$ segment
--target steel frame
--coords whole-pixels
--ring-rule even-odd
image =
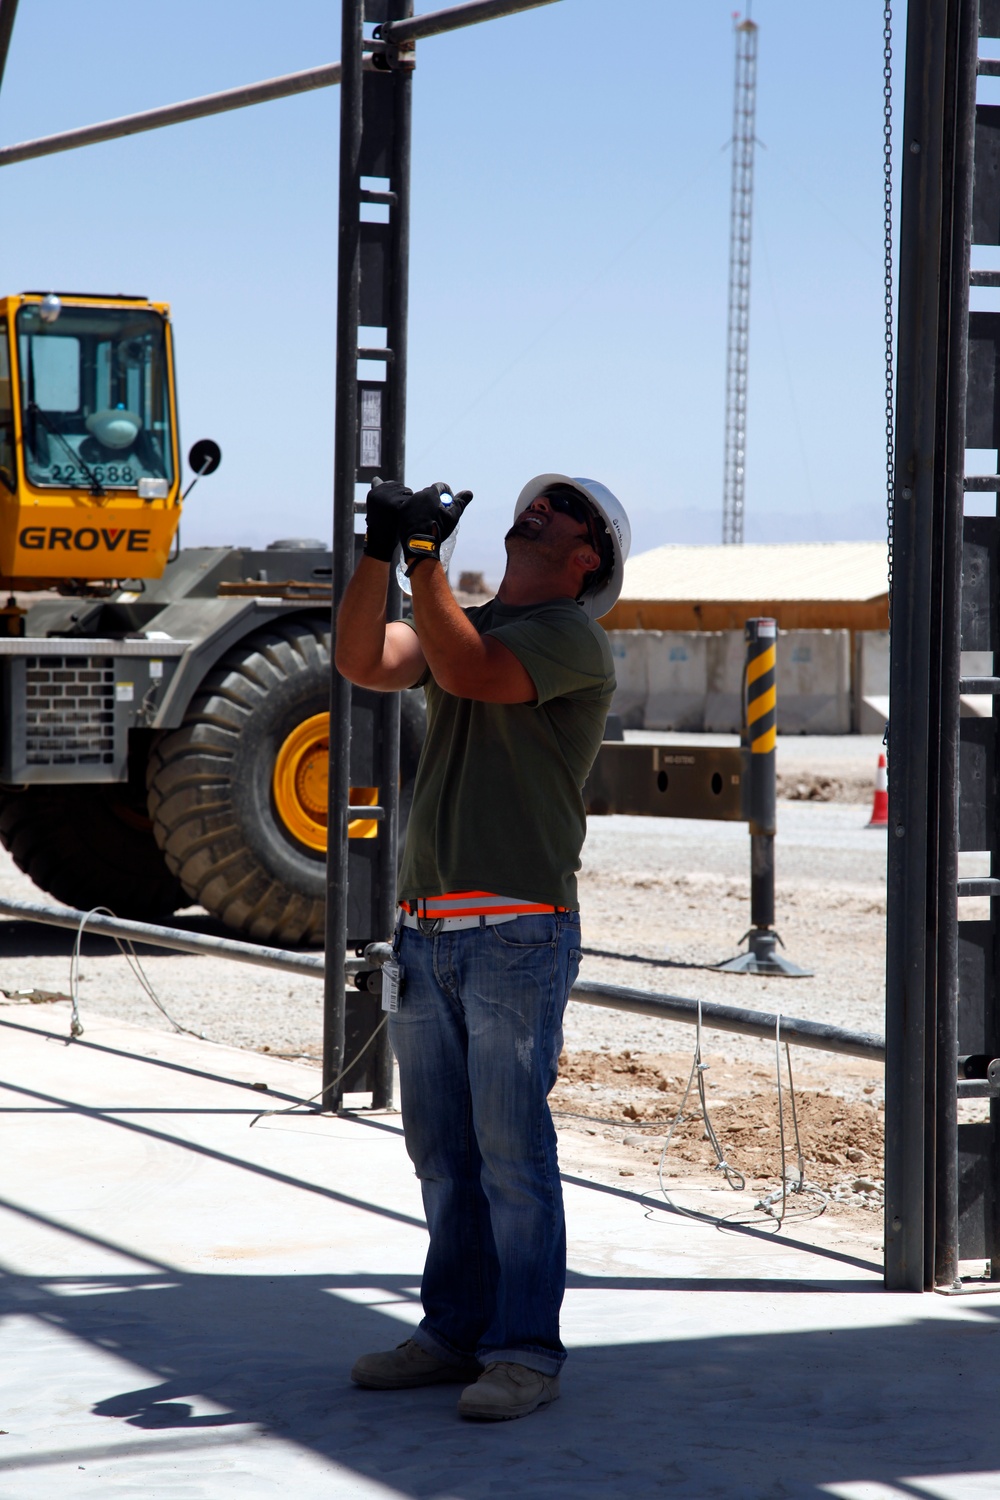
[[[968,342],[968,311],[978,0],[910,0],[908,12],[900,219],[889,754],[889,820],[886,1009],[886,1285],[891,1289],[916,1291],[955,1284],[958,1274],[957,1096],[958,1092],[958,779],[961,565]]]
[[[965,601],[962,596],[963,489],[1000,489],[1000,478],[964,482],[969,331],[968,300],[974,162],[976,41],[981,9],[986,34],[1000,36],[1000,2],[990,0],[909,0],[903,132],[898,318],[893,625],[892,631],[887,958],[886,1282],[890,1288],[916,1290],[955,1284],[961,1257],[959,1156],[956,1100],[959,1028],[978,1033],[986,1057],[1000,1045],[994,980],[1000,960],[997,921],[964,939],[957,920],[956,897],[979,892],[1000,896],[1000,879],[958,882],[959,770],[969,797],[960,810],[992,845],[998,834],[998,758],[995,732],[963,735],[959,762],[960,613],[965,605],[967,649],[1000,649],[1000,521],[964,522]],[[360,472],[357,327],[364,299],[360,177],[367,147],[364,79],[384,70],[401,134],[391,149],[390,178],[394,300],[385,310],[394,357],[387,362],[384,477],[402,473],[405,375],[405,251],[408,75],[400,59],[413,40],[552,0],[481,0],[415,19],[404,0],[366,0],[367,19],[381,23],[381,37],[364,42],[362,0],[345,0],[341,155],[334,605],[340,600],[354,558],[354,487]],[[342,1065],[347,841],[351,695],[337,680],[333,688],[331,750],[330,972],[335,977],[326,1004],[324,1081]],[[0,165],[250,104],[337,81],[335,65],[0,151]],[[972,1202],[990,1258],[1000,1257],[997,1217],[1000,1113],[994,1100],[991,1121],[962,1154],[968,1177],[986,1185]],[[387,932],[395,850],[391,716],[381,749],[385,810],[379,872],[379,920]],[[969,418],[1000,444],[996,374],[1000,332],[994,324],[978,341],[987,349],[989,418]],[[0,79],[18,2],[0,2]],[[990,677],[978,689],[1000,692],[1000,677]],[[978,788],[982,808],[967,814]],[[999,217],[988,243],[1000,243]],[[1000,284],[993,272],[979,284]]]

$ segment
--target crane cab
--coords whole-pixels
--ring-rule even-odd
[[[163,573],[180,518],[180,472],[172,343],[168,305],[143,299],[34,292],[0,299],[0,588],[39,589],[70,579],[82,582],[156,578]]]

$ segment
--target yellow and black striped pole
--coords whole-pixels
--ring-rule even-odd
[[[759,834],[773,836],[776,831],[776,662],[777,628],[776,621],[767,617],[747,620],[745,627],[746,651],[745,680],[744,743],[750,750],[750,793],[748,807],[751,835]]]
[[[742,742],[745,755],[745,782],[747,790],[744,806],[751,838],[751,927],[748,935],[748,951],[717,966],[724,971],[806,977],[811,972],[792,963],[776,952],[780,940],[775,930],[776,742],[777,718],[776,671],[777,622],[769,617],[747,620],[745,627],[746,648]]]

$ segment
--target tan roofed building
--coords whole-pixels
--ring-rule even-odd
[[[773,616],[781,629],[815,629],[886,630],[888,626],[888,571],[886,542],[713,545],[665,545],[634,556],[626,564],[622,596],[602,622],[607,629],[676,630],[680,631],[741,629],[747,617]]]

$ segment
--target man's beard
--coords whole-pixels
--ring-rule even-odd
[[[565,561],[566,549],[555,544],[544,529],[540,530],[518,519],[504,536],[505,546],[508,557],[515,556],[521,561],[529,561],[536,567],[543,569],[561,565]]]

